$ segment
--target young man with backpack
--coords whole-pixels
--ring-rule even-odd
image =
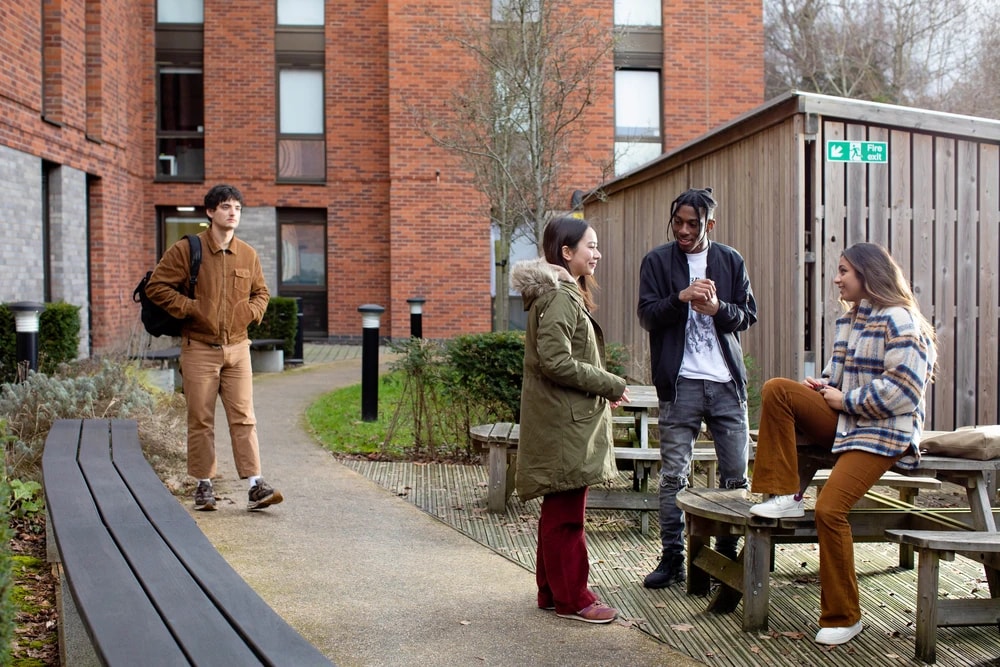
[[[187,407],[188,473],[198,481],[195,497],[195,510],[216,510],[212,478],[217,472],[215,445],[215,413],[217,397],[221,396],[228,422],[234,461],[240,478],[249,480],[248,511],[258,510],[283,501],[282,495],[262,479],[253,397],[252,375],[247,327],[252,322],[260,322],[268,304],[269,294],[256,250],[235,236],[241,217],[243,199],[239,189],[229,185],[216,185],[205,195],[204,204],[210,224],[208,230],[200,233],[202,259],[194,296],[185,295],[190,273],[190,244],[183,238],[168,249],[152,273],[146,288],[148,298],[175,317],[182,319],[180,364]]]

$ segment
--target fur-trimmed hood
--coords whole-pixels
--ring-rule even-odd
[[[529,309],[532,302],[541,296],[558,289],[560,281],[576,285],[576,282],[571,275],[564,267],[548,263],[544,257],[517,262],[511,270],[510,282],[513,289],[522,295],[525,310]]]

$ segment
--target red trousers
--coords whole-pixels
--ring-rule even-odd
[[[538,590],[538,607],[543,608],[554,606],[557,613],[573,614],[595,602],[598,598],[588,589],[589,563],[584,528],[584,521],[587,487],[544,495],[538,526],[538,542],[536,558],[536,579]]]
[[[847,627],[857,622],[861,615],[854,556],[853,537],[848,518],[850,510],[895,462],[894,458],[852,450],[839,454],[828,481],[817,498],[815,517],[819,545],[821,597],[819,626],[824,627]],[[799,382],[782,378],[767,381],[762,390],[762,406],[759,435],[751,488],[752,492],[779,495],[797,494],[810,480],[799,480],[797,447],[816,447],[830,452],[836,432],[838,413],[829,407],[819,393]]]

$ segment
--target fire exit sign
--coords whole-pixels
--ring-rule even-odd
[[[827,161],[840,162],[885,163],[888,159],[888,147],[887,142],[843,141],[827,141]]]

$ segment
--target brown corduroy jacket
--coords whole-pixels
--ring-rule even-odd
[[[268,304],[269,296],[258,255],[250,245],[234,237],[227,250],[223,250],[206,230],[198,235],[202,243],[202,261],[193,298],[186,295],[190,270],[190,244],[183,238],[168,249],[154,270],[147,287],[148,298],[172,315],[185,320],[181,336],[214,345],[231,345],[248,339],[247,328],[251,322],[260,322]]]

